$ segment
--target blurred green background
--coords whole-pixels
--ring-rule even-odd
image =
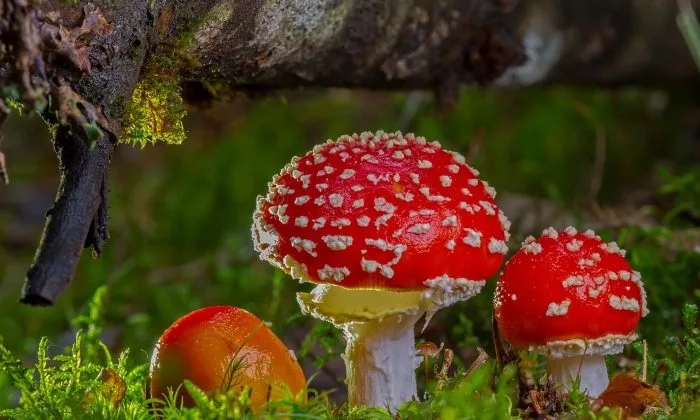
[[[604,91],[552,88],[516,91],[467,89],[453,112],[436,112],[430,93],[349,92],[344,90],[291,92],[254,100],[242,99],[206,110],[191,110],[185,124],[189,139],[181,146],[156,145],[140,150],[122,144],[114,155],[110,184],[110,239],[101,258],[95,261],[85,252],[72,285],[53,308],[35,308],[19,305],[18,296],[58,182],[56,163],[46,129],[37,118],[13,118],[6,128],[2,150],[6,153],[12,184],[0,187],[0,332],[4,345],[31,361],[40,337],[47,334],[56,348],[69,344],[78,325],[72,324],[99,285],[109,285],[105,313],[105,340],[115,351],[130,346],[134,360],[145,363],[159,334],[178,317],[204,305],[229,304],[246,308],[268,321],[292,348],[298,349],[315,322],[299,315],[292,292],[309,286],[299,285],[259,260],[251,247],[250,224],[256,195],[265,191],[268,180],[294,155],[304,154],[316,143],[345,134],[364,131],[412,131],[462,153],[498,191],[503,210],[515,222],[511,250],[526,236],[550,225],[561,228],[570,223],[599,229],[607,239],[616,239],[629,249],[631,262],[642,274],[650,294],[652,315],[644,321],[642,332],[653,344],[680,325],[679,309],[700,287],[700,246],[697,233],[700,217],[700,104],[691,92],[623,90]],[[473,357],[478,344],[491,353],[490,328],[492,283],[479,297],[439,313],[423,337],[452,346],[464,362]],[[343,375],[342,363],[331,353],[326,377],[316,378],[318,387],[340,386],[332,372]],[[318,326],[312,334],[332,349],[336,333]],[[308,373],[314,370],[311,359],[324,357],[324,346],[315,346],[306,363]],[[7,405],[11,395],[3,392],[0,407]]]

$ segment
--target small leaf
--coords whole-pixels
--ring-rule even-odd
[[[617,407],[621,408],[626,416],[640,416],[648,409],[668,407],[668,401],[665,394],[658,387],[640,381],[630,374],[618,374],[612,378],[608,387],[592,404],[594,411],[598,411],[604,407]]]
[[[104,134],[96,122],[93,121],[89,123],[83,124],[81,127],[84,134],[83,138],[86,144],[91,151],[95,147],[96,143],[102,138]]]
[[[23,104],[21,103],[16,99],[9,97],[5,97],[4,100],[5,103],[10,109],[15,111],[20,116],[22,116],[24,108]],[[2,94],[0,94],[0,97],[2,97]]]
[[[119,406],[124,398],[126,391],[126,382],[113,368],[105,368],[100,373],[96,380],[100,382],[96,387],[95,390],[88,390],[85,396],[84,402],[88,404],[94,401],[96,394],[94,393],[98,392],[114,405],[115,408]]]
[[[22,97],[21,96],[19,88],[15,85],[12,85],[8,86],[4,86],[0,88],[0,97],[13,100],[15,101]]]

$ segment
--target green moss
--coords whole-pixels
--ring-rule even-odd
[[[198,63],[186,52],[194,41],[197,31],[217,16],[214,12],[206,14],[188,29],[183,31],[172,44],[155,52],[149,57],[143,74],[133,93],[131,100],[124,107],[124,129],[122,137],[123,142],[143,147],[148,144],[163,142],[169,144],[181,144],[186,138],[183,124],[183,120],[187,113],[185,105],[181,95],[181,74],[183,70],[197,67]]]
[[[204,14],[193,22],[190,27],[182,31],[176,39],[174,43],[178,49],[185,50],[192,46],[199,31],[205,29],[209,24],[213,24],[223,16],[228,16],[231,12],[229,3],[222,3],[214,9]]]
[[[183,120],[187,113],[185,105],[181,95],[180,79],[180,72],[186,60],[179,59],[177,50],[170,49],[154,53],[148,60],[145,71],[135,88],[130,101],[124,107],[124,130],[122,134],[122,142],[142,146],[162,142],[169,144],[181,144],[186,137],[183,124]]]
[[[400,407],[398,415],[393,417],[383,410],[365,407],[349,409],[346,404],[338,406],[329,401],[328,394],[311,391],[307,402],[289,395],[281,399],[269,402],[261,412],[253,413],[249,391],[236,392],[231,389],[215,395],[205,393],[187,380],[184,385],[197,404],[190,408],[179,407],[173,392],[164,400],[147,399],[143,384],[148,381],[148,363],[130,361],[127,349],[115,359],[100,339],[103,333],[104,300],[108,289],[100,287],[82,315],[74,319],[73,324],[81,329],[74,342],[57,355],[45,337],[39,342],[35,366],[25,367],[21,360],[0,343],[0,380],[21,392],[21,400],[17,407],[0,411],[0,415],[18,419],[57,418],[119,419],[124,418],[184,418],[188,419],[211,418],[278,418],[282,416],[316,419],[482,419],[505,420],[521,418],[522,412],[516,407],[518,399],[518,374],[513,363],[498,370],[492,360],[473,370],[458,369],[454,375],[441,381],[431,381],[422,400],[409,402]],[[693,418],[698,402],[700,355],[697,305],[689,304],[683,308],[684,333],[667,337],[668,345],[675,348],[675,358],[649,359],[650,374],[668,395],[673,412],[651,411],[644,418]],[[616,409],[607,408],[593,413],[586,397],[575,389],[570,396],[561,396],[565,411],[560,418],[617,419]]]
[[[15,111],[18,115],[22,115],[23,111],[24,108],[22,104],[14,99],[10,98],[6,98],[8,99],[4,99],[5,103],[10,109]]]
[[[110,108],[110,117],[121,120],[125,116],[126,110],[128,103],[127,97],[123,95],[119,95],[114,99]]]
[[[186,109],[182,98],[179,84],[176,79],[168,79],[146,78],[138,83],[133,93],[131,102],[126,106],[125,125],[122,141],[143,147],[158,142],[163,142],[169,144],[181,144],[186,138],[183,124],[183,120],[186,115]]]
[[[214,395],[203,392],[187,380],[184,384],[197,405],[190,408],[179,407],[173,392],[164,400],[147,399],[142,386],[148,379],[148,364],[130,361],[127,350],[114,359],[99,338],[103,331],[102,312],[106,288],[100,288],[89,305],[84,316],[80,316],[73,322],[86,332],[77,334],[75,342],[55,356],[48,339],[43,338],[38,345],[37,361],[33,367],[25,367],[21,360],[0,343],[0,371],[9,383],[21,393],[21,401],[17,407],[0,411],[0,415],[19,419],[52,418],[118,419],[185,418],[190,419],[209,418],[277,418],[281,417],[319,419],[393,419],[385,410],[363,407],[349,409],[347,405],[337,406],[329,401],[328,394],[311,391],[307,402],[288,394],[285,398],[266,403],[261,412],[252,413],[250,392],[236,392],[232,390]],[[489,363],[469,374],[459,373],[428,401],[407,403],[400,411],[400,419],[456,418],[481,419],[513,419],[514,410],[512,401],[517,396],[512,365],[494,379],[493,363]]]

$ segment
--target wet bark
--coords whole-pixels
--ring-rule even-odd
[[[575,2],[564,0],[422,1],[384,0],[208,1],[177,5],[172,13],[166,6],[160,20],[165,28],[160,34],[167,40],[187,26],[193,40],[187,49],[195,65],[184,72],[190,85],[214,86],[213,95],[222,90],[263,89],[309,86],[363,88],[430,89],[474,82],[507,86],[554,84],[613,86],[629,85],[662,86],[687,84],[698,85],[698,72],[676,23],[677,3],[651,0],[598,0]],[[195,8],[211,10],[209,19],[188,27]],[[692,3],[700,12],[700,0]],[[521,62],[519,53],[524,53],[527,59]]]
[[[82,248],[92,248],[95,255],[99,255],[108,237],[107,224],[107,176],[109,160],[113,146],[108,137],[98,142],[91,151],[82,140],[73,135],[67,127],[59,127],[55,136],[54,145],[59,161],[61,180],[56,200],[53,206],[47,213],[47,220],[34,262],[27,274],[27,280],[21,293],[21,301],[28,304],[44,306],[52,304],[54,300],[69,283],[75,271]]]

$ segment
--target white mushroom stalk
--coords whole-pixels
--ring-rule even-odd
[[[605,357],[604,355],[583,355],[558,359],[554,358],[548,359],[547,369],[548,373],[555,383],[561,386],[565,392],[571,392],[574,388],[577,381],[578,390],[585,393],[592,398],[597,398],[608,387],[609,381]]]
[[[309,293],[300,293],[297,300],[304,312],[332,323],[345,332],[347,347],[345,357],[351,406],[375,406],[395,410],[404,402],[416,398],[415,369],[419,363],[415,347],[414,329],[416,321],[427,312],[427,320],[438,309],[472,297],[480,291],[486,279],[497,273],[507,250],[509,222],[495,202],[495,192],[459,154],[443,150],[439,144],[409,134],[376,132],[343,137],[316,147],[304,157],[294,159],[273,179],[265,196],[259,197],[252,230],[255,247],[261,257],[300,280],[319,284]]]
[[[370,290],[354,290],[326,284],[316,286],[310,293],[299,293],[297,298],[303,312],[332,323],[343,330],[347,345],[343,358],[346,364],[346,378],[350,406],[364,406],[385,407],[394,412],[402,403],[418,398],[415,370],[422,362],[416,351],[414,333],[417,321],[427,312],[428,318],[436,311],[449,304],[470,298],[479,292],[485,283],[441,278],[427,283],[433,286],[421,292],[401,292]]]
[[[590,398],[596,398],[602,394],[609,385],[609,379],[606,362],[606,356],[621,353],[625,344],[637,340],[637,335],[633,333],[628,335],[609,335],[601,338],[590,340],[571,340],[550,342],[545,346],[534,346],[530,349],[547,355],[547,373],[562,392],[570,392],[575,389],[586,394]]]
[[[352,407],[359,406],[385,407],[393,412],[403,403],[417,398],[417,386],[415,372],[421,361],[416,352],[414,330],[416,322],[425,312],[420,293],[381,291],[351,290],[332,285],[318,285],[308,294],[298,293],[298,301],[303,312],[332,323],[343,330],[346,341],[346,350],[343,356],[346,366],[346,379],[349,403]]]
[[[343,328],[347,344],[346,351],[343,357],[346,364],[346,378],[349,394],[349,405],[354,406],[388,407],[393,413],[402,403],[418,398],[415,370],[421,363],[421,358],[417,356],[415,346],[414,327],[418,317],[410,314],[404,315],[400,314],[372,321],[347,323]]]

